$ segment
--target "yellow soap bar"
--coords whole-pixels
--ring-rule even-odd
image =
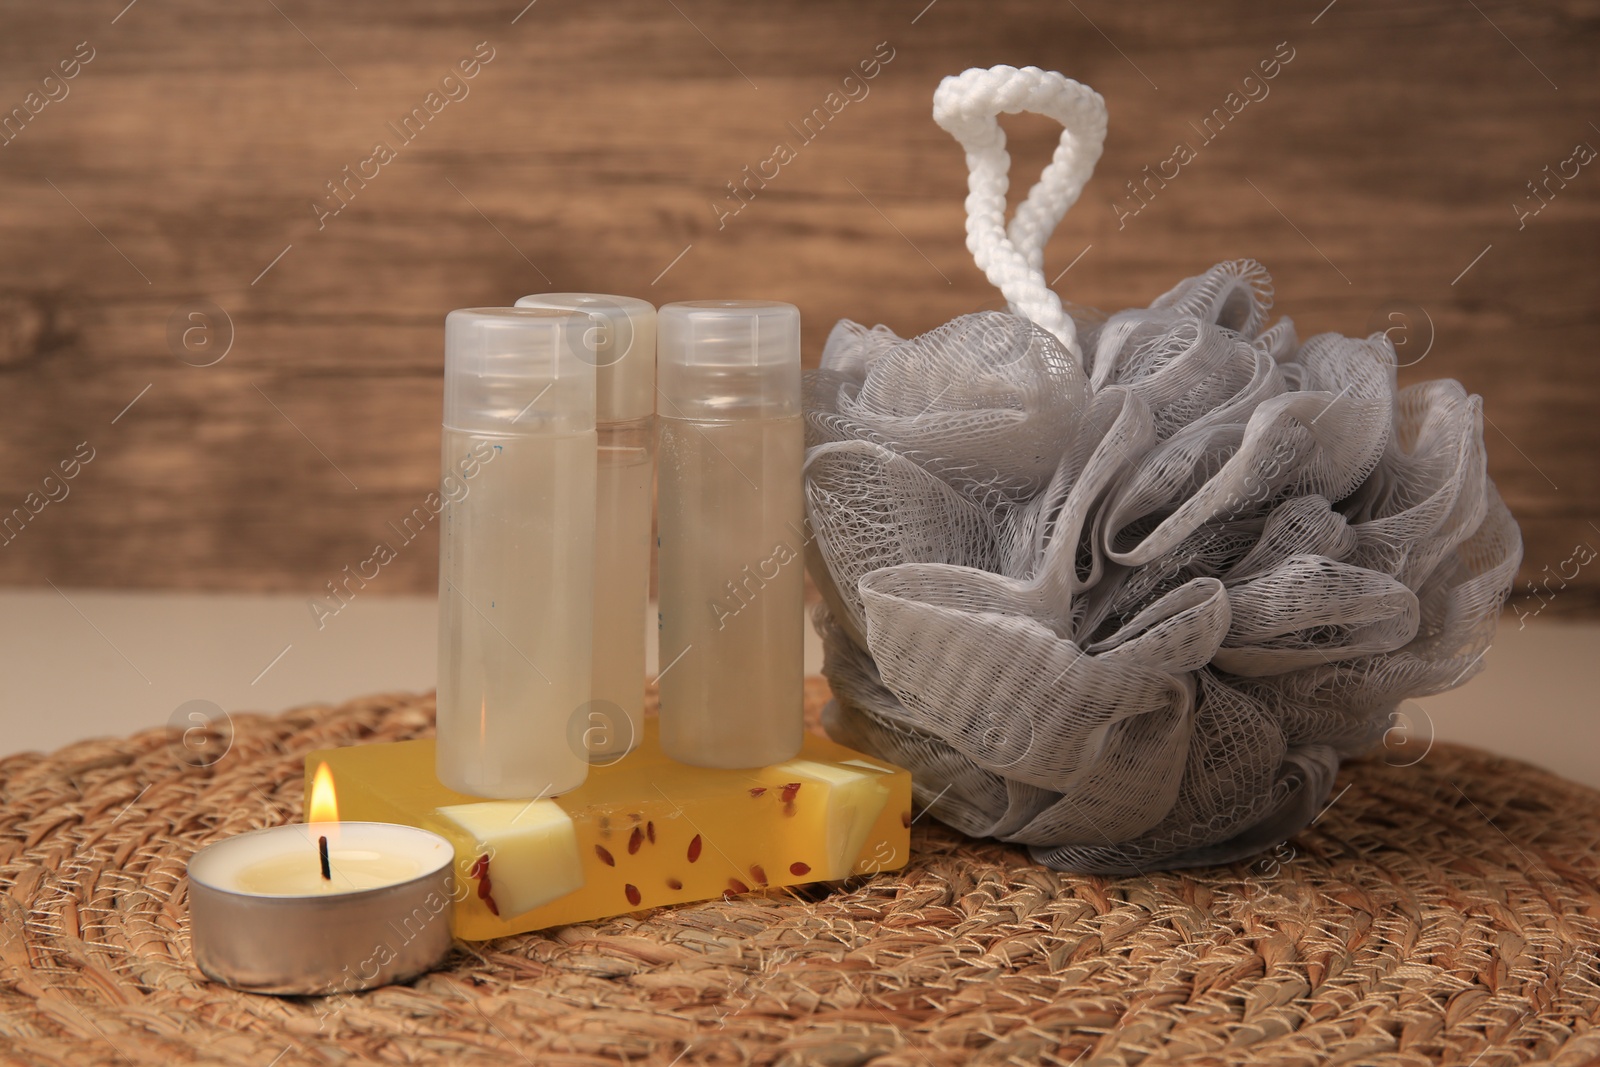
[[[911,793],[909,772],[809,733],[797,759],[752,770],[714,770],[678,764],[660,752],[655,718],[649,718],[638,748],[613,765],[592,767],[585,784],[560,797],[529,801],[484,800],[454,792],[436,781],[432,739],[313,751],[306,759],[307,797],[318,765],[326,761],[333,775],[340,819],[402,823],[431,830],[449,839],[456,850],[456,875],[462,888],[453,916],[456,937],[479,940],[659,906],[686,903],[773,886],[789,886],[902,867],[908,859]]]

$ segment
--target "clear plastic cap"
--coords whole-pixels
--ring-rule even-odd
[[[659,414],[665,417],[719,421],[753,418],[775,418],[801,414],[800,317],[796,306],[783,302],[723,300],[678,302],[664,305],[658,313]]]
[[[525,296],[517,301],[516,307],[547,308],[576,311],[590,316],[596,359],[596,419],[599,424],[626,422],[652,415],[655,409],[656,365],[656,309],[650,302],[632,297],[578,293],[554,293]]]
[[[474,308],[450,311],[445,324],[444,426],[473,433],[512,435],[575,432],[595,429],[595,347],[588,315],[557,310],[512,308]]]

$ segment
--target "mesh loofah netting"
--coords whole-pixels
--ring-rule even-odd
[[[1400,700],[1450,689],[1477,671],[1521,558],[1520,532],[1486,475],[1479,400],[1448,379],[1396,388],[1395,351],[1382,333],[1361,340],[1327,333],[1300,342],[1288,318],[1266,328],[1273,290],[1258,263],[1224,262],[1142,307],[1105,316],[1069,307],[1051,330],[1015,313],[968,314],[916,339],[840,321],[807,384],[809,564],[825,599],[816,616],[837,701],[824,718],[832,736],[912,769],[920,802],[953,828],[1030,846],[1034,859],[1058,869],[1111,874],[1228,861],[1278,843],[1309,823],[1325,800],[1340,759],[1371,747],[1390,726]],[[1036,93],[1046,72],[995,68]]]

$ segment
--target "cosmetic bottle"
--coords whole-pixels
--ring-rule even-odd
[[[557,293],[522,297],[516,306],[574,311],[588,315],[596,362],[597,491],[593,644],[593,680],[590,706],[576,725],[592,762],[611,762],[635,747],[643,731],[646,648],[654,480],[656,324],[655,306],[641,299],[599,294]]]
[[[804,518],[802,482],[803,446],[798,309],[791,304],[759,301],[696,301],[667,304],[658,311],[658,489],[661,743],[665,754],[683,763],[716,768],[753,768],[791,759],[800,749],[803,731]]]
[[[495,798],[532,798],[563,793],[582,783],[589,769],[585,752],[568,741],[570,724],[590,700],[596,487],[595,358],[589,316],[555,310],[479,308],[452,311],[446,321],[440,541],[437,776],[442,784],[466,794]]]

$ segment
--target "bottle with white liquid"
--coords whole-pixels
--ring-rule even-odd
[[[569,721],[588,703],[590,690],[596,481],[595,358],[588,316],[555,310],[480,308],[453,311],[447,316],[441,493],[437,775],[442,784],[466,794],[495,798],[530,798],[563,793],[584,782],[589,766],[583,751],[567,743]]]
[[[791,759],[800,751],[803,733],[804,515],[802,483],[803,443],[798,309],[791,304],[759,301],[697,301],[667,304],[658,312],[658,489],[661,742],[667,756],[690,765],[721,768],[759,767]]]
[[[591,703],[575,725],[574,741],[583,745],[594,762],[611,763],[635,747],[643,732],[646,646],[654,476],[656,353],[656,312],[653,304],[636,298],[596,294],[568,293],[525,296],[516,305],[576,311],[589,315],[596,356],[597,504],[595,543],[593,670]]]

